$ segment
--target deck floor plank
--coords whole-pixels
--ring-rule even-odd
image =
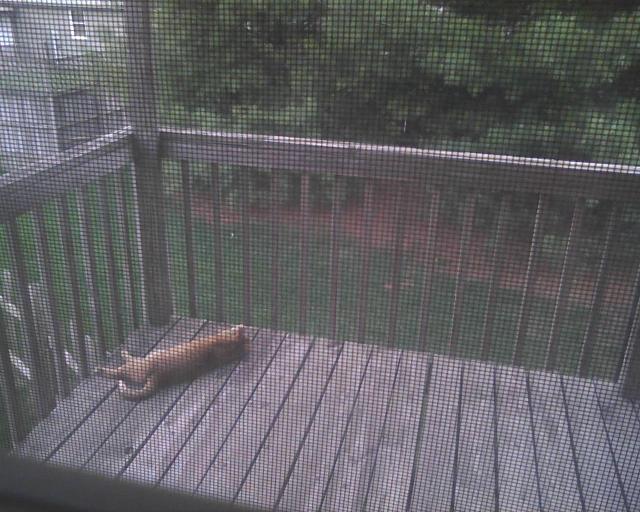
[[[576,457],[585,498],[586,507],[588,511],[611,510],[626,510],[626,505],[616,473],[613,458],[613,454],[606,439],[606,433],[599,410],[594,388],[583,384],[570,378],[562,377],[561,382],[564,393],[566,406],[569,413],[569,424],[573,436],[576,449]]]
[[[240,488],[244,477],[270,425],[279,415],[291,389],[295,386],[297,379],[301,374],[313,348],[313,337],[288,337],[262,381],[260,386],[251,397],[238,420],[213,461],[196,493],[214,497],[226,501],[232,501]]]
[[[618,469],[630,510],[640,510],[640,422],[630,402],[621,398],[615,385],[602,382],[593,383],[598,406],[610,439],[616,463]],[[632,447],[636,447],[635,451]]]
[[[353,413],[352,419],[347,430],[327,488],[319,510],[330,511],[361,510],[364,505],[373,468],[375,454],[379,445],[390,398],[392,394],[402,354],[399,350],[374,349]]]
[[[403,510],[406,506],[413,469],[414,455],[416,449],[420,416],[415,412],[420,411],[425,390],[430,375],[431,360],[427,355],[414,352],[406,352],[401,361],[397,380],[391,400],[391,405],[378,455],[375,462],[371,488],[367,497],[365,510],[376,511],[389,510]]]
[[[529,372],[530,396],[533,411],[535,436],[538,453],[538,463],[543,509],[571,512],[583,510],[581,500],[581,496],[571,446],[571,442],[565,414],[559,375],[543,372]]]
[[[114,430],[123,422],[135,407],[137,403],[122,398],[118,392],[114,392],[97,407],[93,413],[80,427],[50,458],[50,462],[75,467],[83,467],[101,447]],[[199,320],[181,319],[162,339],[158,344],[158,348],[168,347],[173,344],[180,343],[192,338],[204,323]],[[113,381],[100,377],[103,381],[111,383]]]
[[[45,460],[64,442],[67,437],[85,422],[93,412],[116,388],[114,383],[96,375],[93,375],[83,381],[72,391],[70,395],[57,405],[50,415],[38,424],[29,435],[14,452],[16,456],[29,458],[37,460]],[[126,342],[132,353],[145,353],[159,342],[175,325],[177,319],[167,327],[160,328],[147,326],[131,334]]]
[[[280,350],[282,350],[286,334],[264,330],[260,332],[254,342],[255,346],[265,346],[264,352],[254,348],[249,354],[246,360],[232,376],[221,393],[199,422],[160,481],[159,485],[189,493],[195,492],[228,432],[232,428],[245,406],[247,401],[260,384],[263,377]],[[272,353],[270,347],[276,348]]]
[[[288,479],[281,490],[276,505],[277,510],[310,512],[318,510],[344,430],[347,426],[349,414],[355,405],[359,383],[363,380],[372,347],[349,342],[345,342],[338,364],[309,431],[303,439],[304,444],[297,446],[298,453]]]
[[[495,510],[496,506],[495,452],[494,439],[494,416],[493,369],[486,364],[472,361],[465,361],[463,371],[462,401],[457,465],[455,488],[455,510],[482,511]]]
[[[130,463],[143,448],[153,434],[166,420],[167,415],[177,406],[178,401],[182,400],[184,393],[192,386],[192,382],[184,382],[158,391],[148,399],[140,401],[87,463],[85,469],[108,476],[120,476]],[[194,336],[199,337],[220,332],[224,326],[209,324],[203,322]],[[230,370],[231,365],[225,365],[225,367],[211,370],[207,373],[208,378],[223,380]],[[169,447],[163,446],[163,451]]]
[[[462,366],[459,361],[441,356],[434,356],[431,372],[431,379],[425,406],[424,428],[416,459],[415,482],[412,495],[409,500],[409,511],[416,512],[431,510],[438,512],[449,511],[452,497],[456,436],[459,402],[460,398],[459,393]]]
[[[499,510],[506,512],[535,511],[540,510],[539,482],[537,473],[534,441],[528,397],[525,371],[519,368],[501,367],[495,370],[496,385],[497,435]]]
[[[289,470],[294,461],[296,449],[300,443],[324,390],[341,354],[341,345],[316,341],[304,366],[271,431],[261,447],[236,499],[238,503],[253,506],[271,506],[275,505],[279,490],[283,486]]]
[[[229,365],[206,374],[196,379],[182,396],[176,405],[158,427],[128,466],[121,476],[126,479],[148,484],[155,484],[161,479],[203,416],[222,391],[234,372],[238,372],[241,361],[234,365]],[[252,329],[247,331],[247,336],[252,340],[250,352],[247,358],[270,356],[278,347],[256,342],[258,330]]]
[[[238,362],[161,390],[145,401],[129,402],[119,396],[112,381],[93,375],[81,382],[26,439],[13,454],[143,482],[275,510],[405,510],[418,511],[519,510],[632,512],[640,509],[640,417],[637,404],[621,399],[615,384],[432,355],[347,342],[341,343],[252,328],[253,341],[250,353]],[[134,355],[187,340],[198,333],[203,321],[177,318],[163,329],[143,327],[126,341]],[[223,324],[208,324],[206,329],[225,328]]]

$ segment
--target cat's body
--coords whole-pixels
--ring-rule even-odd
[[[207,367],[225,364],[237,359],[243,355],[248,348],[248,340],[245,335],[245,330],[243,326],[238,326],[220,333],[204,337],[199,337],[187,342],[164,349],[153,351],[143,357],[136,357],[122,350],[123,364],[116,368],[100,368],[99,373],[105,377],[119,380],[119,389],[122,396],[128,399],[139,399],[147,397],[155,391],[161,384],[187,377],[192,377]],[[126,383],[134,383],[143,387],[137,388],[131,387]]]

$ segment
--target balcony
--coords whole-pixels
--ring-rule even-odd
[[[640,257],[637,246],[640,167],[398,147],[338,141],[184,129],[158,126],[147,2],[133,2],[126,7],[130,84],[127,126],[0,177],[0,354],[3,433],[12,456],[193,495],[269,510],[489,510],[632,511],[640,509]],[[122,347],[138,356],[240,323],[247,325],[252,349],[240,360],[156,391],[149,399],[134,402],[123,399],[115,383],[95,374],[98,366],[119,364]]]

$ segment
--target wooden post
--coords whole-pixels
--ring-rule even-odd
[[[132,142],[132,152],[135,170],[137,197],[140,219],[142,256],[145,297],[149,321],[153,325],[160,325],[168,323],[173,313],[168,267],[168,258],[166,240],[162,175],[159,153],[159,133],[156,109],[156,100],[152,48],[151,17],[150,0],[131,0],[124,3],[125,27],[127,38],[129,89],[128,94],[128,117],[133,131]]]

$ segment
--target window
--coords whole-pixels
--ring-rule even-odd
[[[9,47],[14,46],[14,35],[12,21],[10,17],[4,16],[0,13],[0,47]]]
[[[73,38],[81,39],[85,39],[87,37],[85,19],[84,12],[81,10],[70,10],[71,33]]]

